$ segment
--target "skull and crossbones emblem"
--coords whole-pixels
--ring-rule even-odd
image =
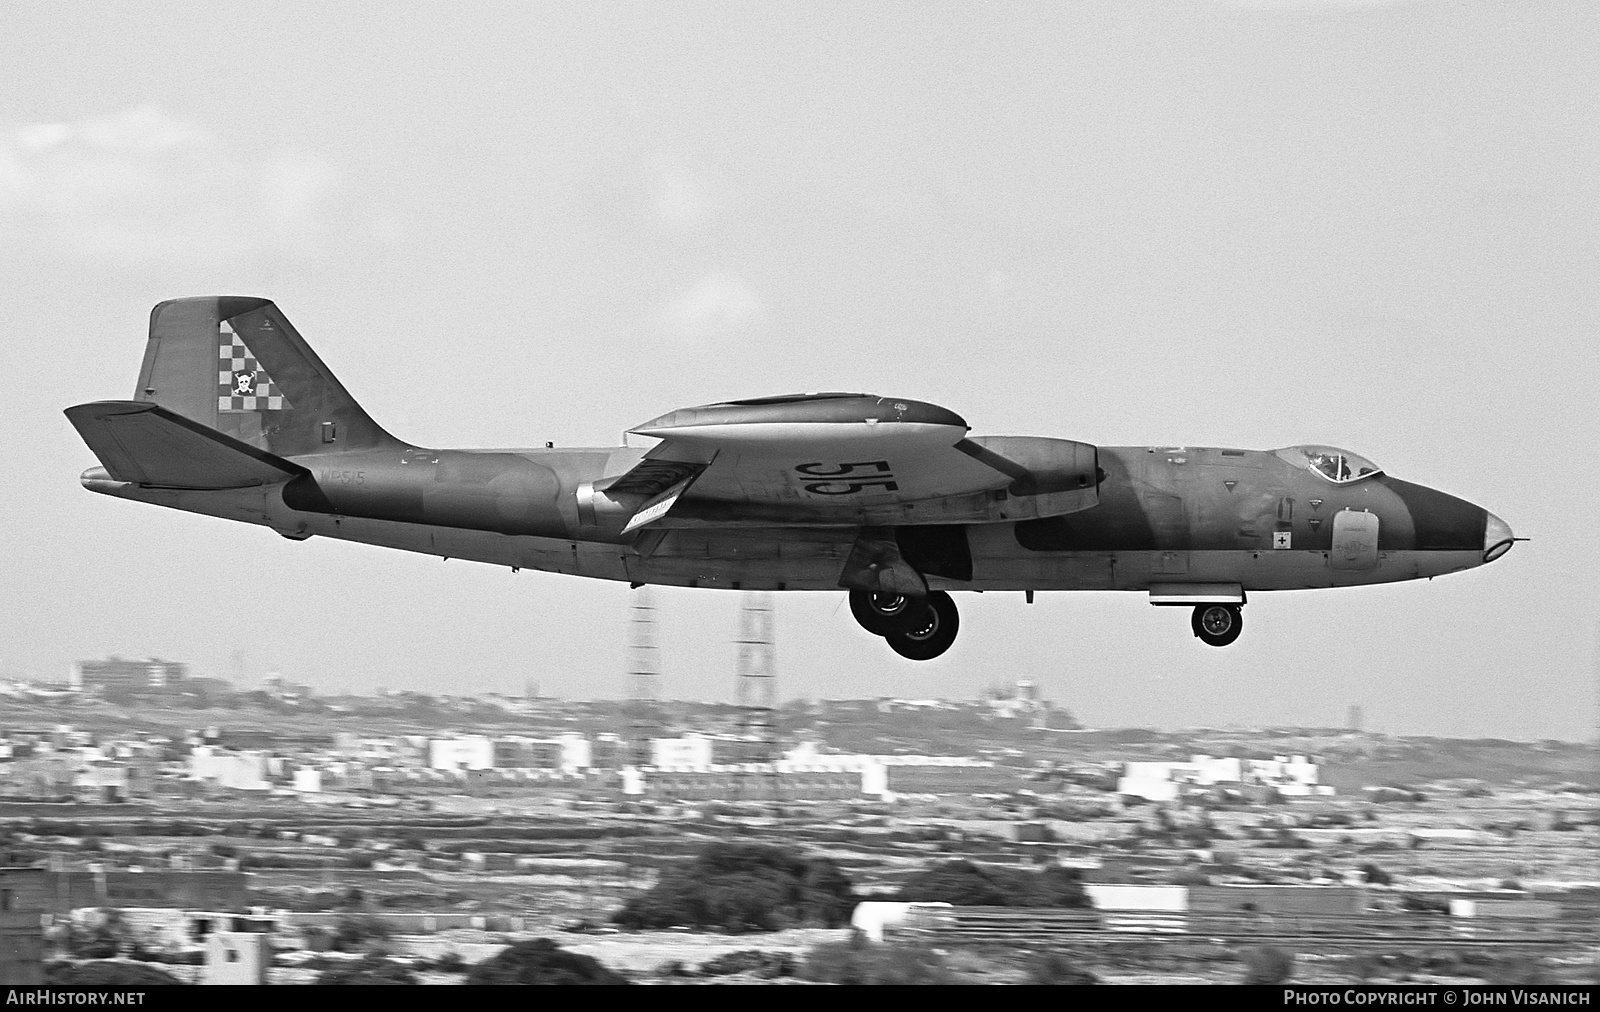
[[[244,371],[240,370],[233,373],[235,395],[248,396],[255,395],[256,371]]]

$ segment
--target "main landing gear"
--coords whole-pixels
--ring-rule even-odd
[[[878,593],[853,589],[849,595],[852,613],[864,629],[887,640],[891,648],[901,656],[914,660],[927,660],[942,655],[953,643],[959,630],[959,613],[948,592],[934,591],[920,599],[904,595]]]
[[[1234,642],[1242,632],[1242,615],[1240,606],[1232,604],[1201,604],[1194,608],[1191,623],[1194,635],[1209,645],[1219,647],[1226,646]]]

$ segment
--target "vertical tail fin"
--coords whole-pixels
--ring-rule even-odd
[[[257,297],[212,296],[172,300],[158,304],[152,311],[149,338],[134,399],[151,402],[280,457],[370,448],[396,442],[358,405],[272,301]]]

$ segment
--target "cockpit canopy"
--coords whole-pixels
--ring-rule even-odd
[[[1383,473],[1381,469],[1365,458],[1346,450],[1322,445],[1300,445],[1275,451],[1280,458],[1296,466],[1309,469],[1330,482],[1340,485],[1350,484]]]

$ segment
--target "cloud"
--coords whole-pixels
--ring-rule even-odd
[[[709,188],[700,176],[675,160],[663,155],[656,155],[647,162],[646,169],[651,214],[658,224],[671,228],[691,228],[703,223],[712,211],[712,200]]]
[[[661,314],[661,323],[668,332],[680,337],[707,338],[747,332],[764,324],[767,318],[765,306],[757,294],[736,277],[722,274],[709,274],[668,304]]]
[[[109,259],[122,263],[200,257],[226,261],[263,253],[312,260],[327,254],[328,243],[340,234],[342,174],[333,164],[310,153],[290,150],[256,152],[246,145],[232,145],[202,127],[150,104],[116,113],[68,122],[23,124],[0,128],[0,233],[11,248],[74,258]]]

